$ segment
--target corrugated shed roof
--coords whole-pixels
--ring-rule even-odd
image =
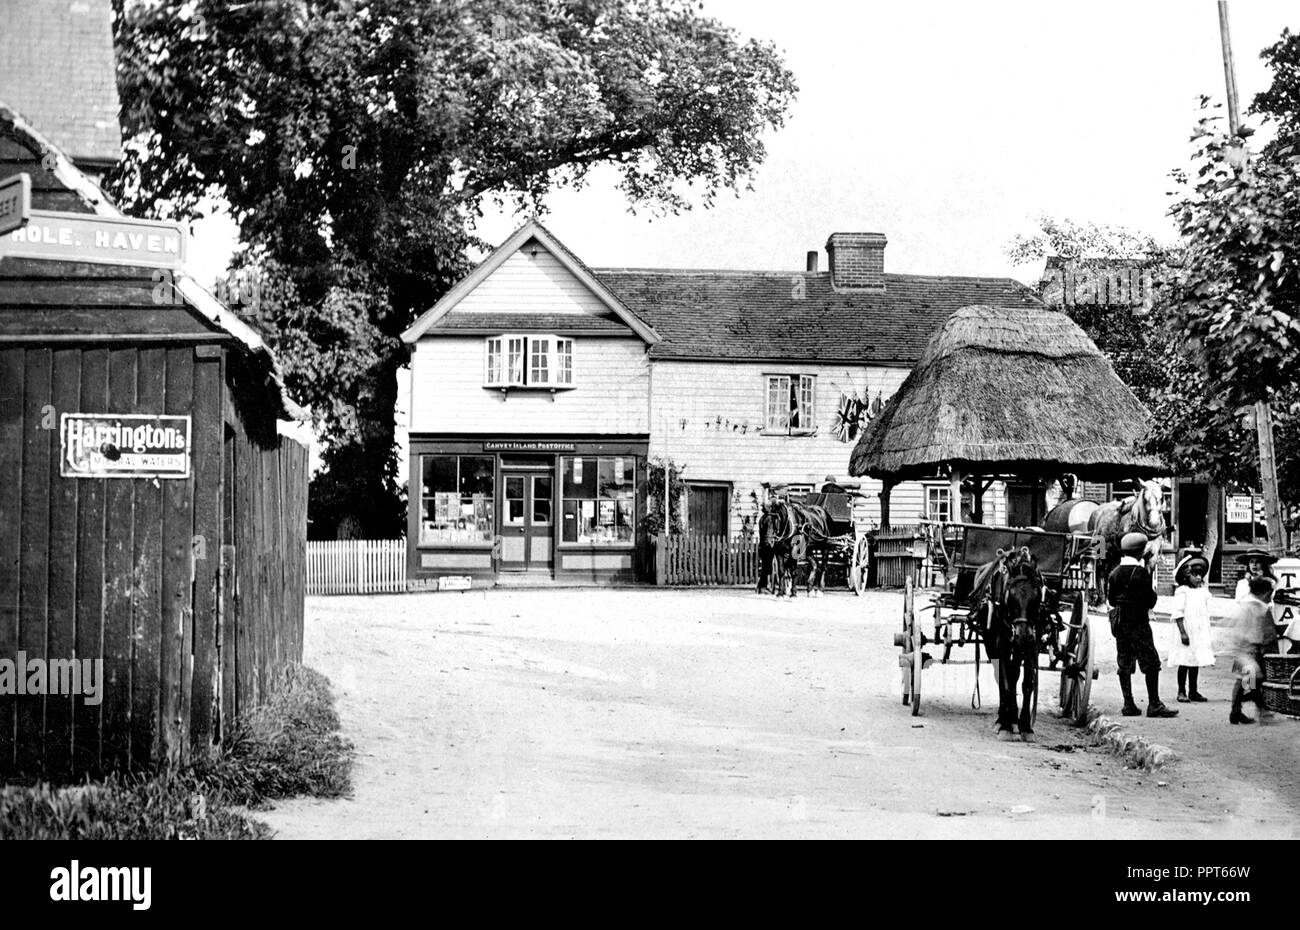
[[[654,327],[664,340],[651,348],[651,358],[688,358],[732,360],[779,359],[911,366],[919,359],[930,337],[955,310],[974,304],[1040,308],[1041,304],[1028,287],[1012,279],[886,274],[884,291],[836,291],[827,272],[770,272],[679,269],[606,269],[592,270],[631,310]]]
[[[14,109],[77,162],[108,163],[120,158],[119,101],[116,84],[110,0],[8,0],[0,4],[0,100]]]

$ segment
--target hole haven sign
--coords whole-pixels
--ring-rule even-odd
[[[180,224],[118,217],[107,217],[37,210],[30,210],[27,224],[0,237],[0,257],[27,258],[165,268],[179,267],[186,258],[186,236]]]
[[[191,420],[189,416],[128,415],[64,413],[60,422],[60,474],[64,477],[188,478],[190,474],[191,450]]]

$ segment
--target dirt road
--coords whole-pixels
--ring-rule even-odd
[[[780,601],[741,591],[579,589],[321,598],[308,599],[305,660],[335,682],[345,732],[358,746],[354,799],[287,802],[264,817],[281,837],[841,837],[908,838],[967,837],[1232,838],[1247,821],[1255,835],[1297,837],[1300,790],[1271,763],[1238,767],[1211,743],[1178,745],[1176,723],[1200,734],[1198,721],[1138,721],[1140,732],[1191,753],[1159,775],[1129,770],[1048,713],[1058,680],[1045,672],[1036,744],[998,742],[991,729],[997,693],[986,665],[982,674],[984,710],[971,710],[972,667],[935,667],[926,672],[925,716],[914,719],[900,703],[897,652],[890,641],[901,617],[901,597],[887,593]],[[1228,733],[1226,704],[1195,707],[1226,718],[1220,730],[1237,743],[1242,758],[1273,759],[1283,747],[1294,755],[1300,724],[1288,719],[1253,733]],[[1105,675],[1096,700],[1109,701]]]

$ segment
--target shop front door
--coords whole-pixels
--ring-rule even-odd
[[[503,488],[501,570],[517,572],[528,571],[551,571],[553,564],[552,538],[553,532],[553,476],[547,473],[502,470]]]

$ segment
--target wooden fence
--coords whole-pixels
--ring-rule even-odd
[[[405,592],[407,588],[406,567],[406,542],[402,539],[381,540],[313,541],[307,542],[307,594],[356,594]]]
[[[661,534],[657,540],[656,563],[656,580],[659,585],[752,585],[756,583],[758,572],[758,545],[756,539],[729,538],[719,535],[688,534],[667,536]]]
[[[870,581],[875,587],[904,587],[906,578],[910,576],[916,585],[924,582],[921,576],[924,559],[915,555],[919,544],[925,537],[919,525],[900,525],[874,530],[872,544],[872,562],[874,569]],[[924,551],[923,544],[920,551]]]

